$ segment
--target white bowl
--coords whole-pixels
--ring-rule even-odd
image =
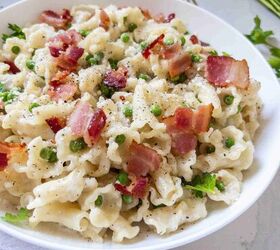
[[[47,232],[44,228],[36,231],[29,228],[22,228],[0,221],[0,229],[5,232],[25,241],[44,247],[56,249],[137,249],[158,249],[163,250],[183,245],[202,238],[220,229],[235,219],[248,209],[261,195],[275,176],[280,162],[280,89],[279,84],[272,70],[260,53],[242,34],[220,19],[208,12],[197,7],[178,0],[72,0],[50,0],[46,1],[26,0],[0,11],[0,31],[4,32],[7,28],[7,23],[15,23],[22,25],[35,20],[40,12],[47,9],[55,9],[68,8],[75,4],[83,3],[104,5],[115,4],[119,6],[141,6],[149,9],[154,13],[162,12],[166,14],[173,12],[186,23],[190,30],[198,35],[201,40],[208,42],[220,51],[225,51],[237,58],[246,58],[249,64],[251,76],[262,83],[260,94],[264,104],[262,115],[262,125],[256,142],[255,163],[245,174],[245,178],[241,195],[238,201],[229,207],[209,208],[209,215],[204,219],[188,227],[184,230],[165,237],[160,237],[151,233],[146,233],[140,240],[124,244],[118,244],[110,243],[98,244],[86,241],[74,234],[70,234],[67,230],[57,230],[56,226]]]

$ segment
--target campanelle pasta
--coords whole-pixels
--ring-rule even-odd
[[[8,26],[14,33],[2,36],[4,40],[0,53],[0,183],[1,200],[30,211],[28,222],[33,227],[40,223],[49,222],[63,226],[80,233],[82,237],[101,242],[111,234],[114,242],[135,238],[143,229],[141,222],[161,235],[176,231],[182,224],[190,224],[207,216],[206,204],[209,200],[222,201],[229,206],[237,200],[242,190],[242,172],[250,167],[253,161],[254,146],[252,141],[259,124],[258,118],[261,106],[258,94],[260,83],[249,78],[248,62],[236,60],[230,56],[219,56],[217,51],[189,33],[182,21],[173,14],[166,16],[162,14],[155,15],[137,7],[120,8],[111,5],[103,9],[94,5],[79,5],[58,13],[48,10],[40,14],[40,21],[22,29],[15,25]]]

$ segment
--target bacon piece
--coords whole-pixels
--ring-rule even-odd
[[[150,55],[151,54],[151,50],[158,44],[161,44],[163,41],[165,35],[163,34],[160,35],[160,36],[156,38],[153,42],[146,47],[142,52],[143,57],[147,59]]]
[[[212,105],[204,105],[199,107],[197,111],[193,112],[190,108],[177,108],[174,115],[170,117],[164,119],[163,121],[166,125],[167,132],[171,138],[171,146],[173,154],[183,155],[187,153],[196,148],[197,144],[196,134],[207,131],[209,126],[210,121],[212,112]]]
[[[160,13],[153,17],[153,19],[158,23],[169,23],[176,17],[175,13],[173,13],[169,14],[166,18],[163,13]]]
[[[78,136],[83,136],[86,143],[90,146],[91,146],[97,142],[100,138],[102,131],[106,124],[106,116],[103,110],[102,109],[98,109],[94,112],[88,103],[79,103],[74,111],[71,115],[68,123],[73,133]]]
[[[105,73],[104,80],[103,79],[104,84],[110,87],[113,87],[117,89],[125,88],[126,87],[127,79],[127,75],[128,71],[126,67],[122,66],[120,67],[119,67],[117,71],[113,70],[111,70]]]
[[[99,26],[103,28],[107,31],[109,29],[110,23],[110,19],[107,13],[102,9],[100,12],[100,22]]]
[[[54,57],[59,57],[60,54],[63,50],[60,48],[55,47],[53,46],[49,46],[50,54]]]
[[[160,163],[161,161],[160,157],[156,151],[145,146],[141,144],[137,144],[134,140],[130,145],[129,150],[129,155],[127,169],[128,173],[132,174],[138,177],[141,176],[145,176],[150,172],[152,172],[156,170],[160,167]]]
[[[200,106],[196,112],[194,114],[193,124],[193,128],[196,133],[207,132],[209,128],[209,125],[213,108],[211,104],[209,105],[204,105]]]
[[[176,17],[175,13],[172,13],[168,15],[167,18],[166,17],[164,21],[165,23],[169,23]]]
[[[26,144],[14,143],[0,142],[0,171],[4,170],[8,165],[10,163],[17,163],[21,164],[26,162],[27,160]]]
[[[132,183],[132,188],[131,192],[133,197],[138,198],[144,198],[145,194],[146,194],[147,190],[149,184],[148,179],[147,177],[139,177],[137,178],[136,178],[135,182]]]
[[[115,183],[114,186],[116,190],[125,195],[132,195],[132,194],[128,189],[127,187],[118,183]]]
[[[49,126],[55,134],[60,130],[65,127],[66,123],[65,119],[60,118],[56,117],[51,117],[53,118],[46,119],[46,121]]]
[[[140,198],[140,199],[144,198],[149,184],[148,179],[147,177],[142,177],[143,176],[139,177],[133,177],[132,176],[133,180],[129,187],[119,184],[120,183],[115,183],[114,186],[116,190],[125,195],[130,195],[136,198]]]
[[[66,29],[72,21],[73,18],[72,17],[69,10],[67,9],[63,9],[63,11],[59,13],[51,10],[47,10],[42,12],[40,16],[40,20],[58,29]]]
[[[160,13],[155,16],[153,16],[154,21],[158,23],[164,23],[165,19],[165,17],[163,13]]]
[[[152,19],[152,15],[151,15],[149,10],[148,9],[140,8],[141,11],[143,15],[146,19]]]
[[[192,35],[190,38],[190,41],[194,44],[199,44],[199,40],[196,35]]]
[[[49,85],[53,87],[57,87],[67,82],[67,78],[69,74],[69,71],[65,71],[67,70],[63,71],[58,71],[56,74],[51,80],[49,84]]]
[[[175,123],[177,128],[179,129],[188,130],[192,129],[193,119],[193,113],[192,109],[188,108],[177,108],[175,112]]]
[[[181,53],[170,60],[168,68],[168,71],[171,78],[177,76],[186,71],[191,67],[192,61],[191,57],[188,53],[184,52]]]
[[[182,49],[182,47],[179,43],[175,43],[175,44],[169,46],[165,45],[163,45],[159,54],[161,58],[166,59],[171,59],[177,55]]]
[[[197,145],[197,139],[195,135],[191,132],[183,131],[178,131],[174,132],[174,130],[171,134],[171,144],[172,152],[177,155],[184,155],[189,152],[195,149]]]
[[[76,107],[74,111],[71,115],[68,122],[73,133],[78,136],[83,136],[83,135],[87,128],[88,124],[93,112],[92,111],[90,105],[87,103],[79,103]]]
[[[85,141],[88,145],[93,144],[95,144],[99,139],[101,135],[102,131],[106,124],[106,119],[107,119],[106,115],[102,109],[97,109],[93,114],[90,120],[89,124],[87,128],[87,132],[88,136],[84,136]]]
[[[69,47],[65,52],[58,57],[57,62],[58,67],[65,70],[73,71],[77,68],[77,64],[79,59],[83,54],[84,53],[84,49],[83,48],[73,47]]]
[[[249,68],[246,60],[238,61],[231,57],[225,56],[208,56],[206,64],[206,77],[208,81],[217,87],[226,87],[230,85],[233,85],[240,88],[245,89],[249,86]]]
[[[0,171],[4,170],[8,165],[8,155],[5,153],[0,153]]]
[[[51,98],[51,99],[55,101],[62,100],[66,101],[72,99],[72,98],[78,89],[76,84],[72,83],[65,83],[67,84],[62,84],[57,87],[52,87],[48,90],[48,94]]]
[[[56,62],[58,66],[59,67],[66,70],[73,71],[77,68],[77,63],[79,59],[83,54],[85,49],[77,47],[78,43],[82,39],[80,34],[76,31],[74,30],[70,30],[66,32],[65,32],[54,37],[49,41],[50,43],[49,47],[50,53],[55,59],[56,57]]]
[[[6,60],[5,59],[4,63],[9,65],[10,67],[8,71],[8,72],[12,74],[16,74],[20,72],[20,68],[19,70],[16,65],[15,66],[14,62]]]
[[[49,40],[50,43],[56,47],[58,47],[62,49],[64,52],[70,45],[75,46],[77,46],[79,42],[82,38],[80,34],[75,30],[71,29],[71,30],[66,31],[55,36]]]
[[[61,71],[63,72],[58,72],[49,84],[51,86],[48,91],[48,95],[50,96],[52,100],[57,101],[61,99],[62,100],[66,101],[71,99],[77,91],[78,89],[77,85],[68,78],[69,72],[67,71]]]

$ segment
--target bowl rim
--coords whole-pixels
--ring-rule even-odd
[[[250,208],[261,196],[268,187],[275,177],[280,166],[280,154],[278,160],[275,164],[272,172],[266,182],[262,184],[262,189],[257,190],[255,197],[247,203],[240,209],[233,213],[225,219],[221,220],[213,225],[208,229],[203,230],[198,234],[194,234],[193,238],[186,241],[183,237],[179,239],[172,240],[171,238],[169,242],[159,243],[158,245],[148,246],[141,246],[133,247],[133,249],[138,250],[157,250],[170,249],[182,246],[198,240],[210,235],[218,231],[235,220]],[[65,247],[59,243],[47,241],[48,240],[36,238],[35,236],[26,235],[23,231],[19,231],[16,227],[12,227],[0,221],[0,230],[16,238],[37,246],[44,247],[48,249],[65,249],[69,250],[80,249],[82,250],[90,248],[81,248],[74,246],[72,247],[68,245]],[[236,35],[240,37],[241,36],[245,39],[241,32],[218,16],[203,8],[185,1],[183,0],[174,0],[176,1],[189,6],[198,10],[223,24],[226,28],[230,30]],[[262,63],[266,64],[267,68],[273,76],[272,77],[274,81],[279,82],[277,78],[272,69],[264,57],[261,53],[252,43],[247,40],[248,44],[258,56]],[[0,10],[0,15],[6,11],[31,0],[20,0]],[[111,245],[110,249],[123,249]],[[280,85],[278,85],[279,90],[280,92]],[[100,248],[94,248],[97,249],[102,249]]]

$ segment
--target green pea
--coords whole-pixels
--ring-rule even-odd
[[[114,89],[107,86],[103,83],[101,84],[100,85],[100,89],[102,96],[109,98],[113,95],[115,91]]]
[[[109,58],[108,61],[112,69],[116,70],[118,67],[118,60],[115,60],[111,58]]]
[[[184,46],[186,42],[186,40],[184,36],[183,36],[180,38],[182,46]]]
[[[216,186],[219,191],[222,192],[225,190],[225,186],[223,182],[224,181],[222,181],[218,179],[216,181]]]
[[[70,150],[75,153],[76,152],[77,152],[86,148],[87,146],[87,145],[82,137],[80,138],[79,138],[75,140],[71,140],[69,146]]]
[[[206,152],[208,154],[210,154],[215,152],[215,146],[213,145],[209,145],[208,147],[207,145]]]
[[[124,134],[119,134],[121,135],[117,135],[115,139],[115,142],[119,144],[120,145],[124,143],[126,138]]]
[[[160,116],[162,113],[162,111],[159,105],[155,104],[153,104],[150,109],[151,113],[155,115],[156,116]]]
[[[198,63],[202,61],[202,57],[199,55],[192,55],[192,61],[196,63]]]
[[[138,26],[134,23],[130,23],[128,26],[128,30],[129,32],[133,32],[137,27]]]
[[[234,100],[234,96],[230,95],[228,95],[224,96],[224,100],[223,98],[225,104],[227,105],[231,105],[232,104]]]
[[[84,37],[85,37],[91,32],[89,30],[85,30],[83,29],[78,32]]]
[[[107,85],[102,84],[100,87],[100,88],[102,95],[106,97],[110,97],[110,91],[109,87],[105,86]]]
[[[122,195],[122,199],[124,203],[128,204],[132,203],[133,199],[134,198],[130,195]]]
[[[49,147],[51,146],[43,148],[42,148],[40,152],[40,157],[50,163],[54,163],[58,161],[56,150],[56,148],[54,147]]]
[[[17,53],[18,55],[20,51],[20,47],[18,46],[13,46],[11,50],[13,53],[17,55]]]
[[[225,139],[225,145],[227,148],[231,148],[235,143],[234,139],[230,137],[229,137]]]
[[[85,57],[87,58],[85,58],[88,63],[92,66],[93,65],[97,65],[101,64],[102,60],[104,57],[104,53],[102,52],[98,52],[93,55],[90,54]]]
[[[34,70],[35,66],[35,62],[29,59],[26,61],[26,67],[31,70]]]
[[[149,75],[141,73],[140,73],[138,77],[138,79],[142,79],[146,81],[149,81],[150,79]]]
[[[167,38],[164,40],[164,44],[169,45],[173,45],[174,44],[174,40],[171,38]]]
[[[99,195],[95,201],[95,206],[99,207],[102,206],[103,202],[103,196],[101,195]]]
[[[118,176],[117,175],[117,180],[123,185],[128,185],[129,183],[128,174],[125,172],[120,172]]]
[[[31,103],[28,109],[30,113],[31,111],[32,113],[32,109],[40,106],[38,103]]]
[[[124,43],[128,43],[130,39],[129,34],[128,33],[124,33],[121,35],[121,39]]]
[[[123,110],[123,115],[124,113],[125,117],[132,117],[133,113],[133,111],[131,107],[129,106],[125,106]]]

